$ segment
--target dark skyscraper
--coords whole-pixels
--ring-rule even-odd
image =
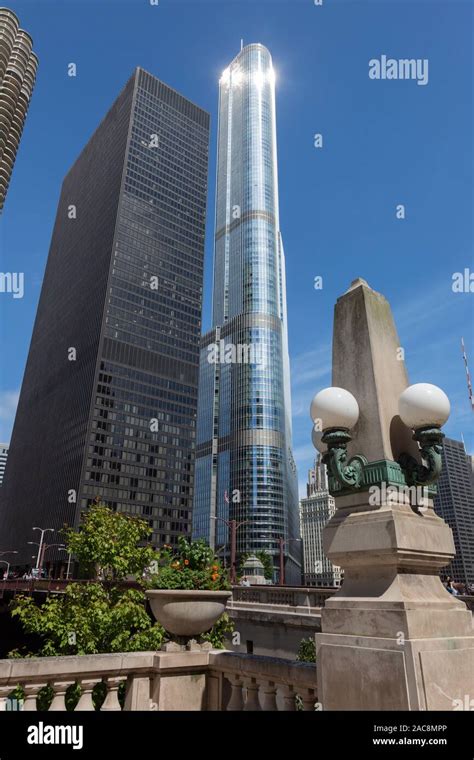
[[[442,451],[443,465],[441,475],[438,482],[438,492],[434,500],[434,509],[447,523],[453,532],[456,554],[449,567],[443,570],[443,574],[450,575],[454,581],[463,583],[474,584],[474,487],[473,480],[472,459],[466,452],[463,442],[445,438]]]
[[[0,499],[0,542],[23,553],[17,558],[25,563],[31,557],[25,546],[33,526],[60,529],[64,523],[77,524],[81,511],[97,496],[117,510],[148,519],[155,543],[174,543],[178,535],[190,532],[192,501],[208,160],[209,114],[138,67],[64,179],[10,449],[8,467]]]

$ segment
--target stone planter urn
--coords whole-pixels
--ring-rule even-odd
[[[156,620],[170,633],[180,637],[196,637],[210,629],[223,613],[227,603],[232,595],[232,591],[158,589],[145,592],[149,600],[152,612]]]

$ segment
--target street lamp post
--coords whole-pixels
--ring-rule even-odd
[[[354,396],[343,388],[329,387],[316,394],[311,405],[311,416],[315,424],[312,435],[313,445],[323,454],[322,461],[327,466],[330,478],[343,490],[354,492],[371,482],[369,473],[374,471],[374,463],[368,462],[364,455],[357,454],[347,461],[347,447],[352,439],[351,432],[359,418],[359,405]],[[450,411],[449,399],[441,389],[429,383],[419,383],[408,387],[400,394],[398,401],[399,417],[406,428],[413,431],[412,439],[419,444],[421,463],[410,454],[403,452],[399,454],[397,463],[402,471],[406,486],[423,486],[437,483],[441,470],[442,441],[444,436],[440,429],[449,417]]]
[[[41,536],[39,544],[39,550],[37,556],[36,569],[40,569],[40,563],[42,563],[42,557],[43,553],[42,551],[45,533],[49,531],[50,532],[54,532],[54,529],[50,528],[44,529],[37,527],[33,527],[33,530],[38,530],[41,532]],[[35,543],[33,542],[27,542],[30,543]]]
[[[64,545],[65,544],[44,544],[43,547],[40,569],[41,569],[44,561],[45,554],[48,549],[57,547],[59,552],[60,551],[67,551]]]
[[[225,570],[226,568],[226,554],[225,554],[227,546],[227,543],[225,543],[216,550],[216,556],[219,556],[221,553],[223,558],[223,564]]]
[[[4,572],[4,580],[7,580],[9,576],[10,563],[9,562],[4,560],[0,560],[1,565],[2,564],[6,564],[7,565],[7,569],[5,574]]]
[[[230,520],[215,516],[210,517],[214,520],[219,520],[225,523],[230,530],[230,580],[231,584],[236,584],[236,553],[237,543],[236,541],[238,529],[244,525],[249,523],[251,521],[244,521],[238,522],[234,519]]]
[[[14,550],[8,550],[0,552],[0,556],[3,556],[9,554],[18,554],[18,551]],[[4,561],[3,562],[8,565],[7,574],[7,578],[8,580],[9,568],[11,563],[6,563],[8,562]]]
[[[41,549],[41,545],[36,542],[27,542],[30,544],[35,544],[39,546],[40,562],[35,566],[41,571],[43,564],[46,551],[51,548],[58,547],[58,551],[66,551],[64,544],[49,544],[43,543],[42,547]]]
[[[69,578],[70,568],[72,556],[72,555],[71,551],[68,556],[68,561],[66,573],[66,580],[70,579]]]

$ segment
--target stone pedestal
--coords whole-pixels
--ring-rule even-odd
[[[340,592],[328,600],[322,611],[321,624],[322,633],[316,635],[318,674],[318,696],[325,710],[451,710],[474,693],[474,640],[471,614],[463,603],[448,593],[439,579],[439,570],[449,562],[454,550],[451,531],[429,506],[417,514],[406,500],[372,509],[365,504],[367,493],[355,496],[340,497],[338,510],[324,531],[325,551],[333,563],[344,566],[344,582]]]
[[[389,306],[383,297],[371,290],[364,281],[357,281],[337,303],[334,333],[334,361],[333,384],[351,391],[359,402],[360,419],[351,444],[351,454],[364,453],[371,463],[361,488],[354,492],[332,485],[337,509],[324,531],[324,550],[329,559],[345,571],[342,589],[327,601],[321,616],[321,633],[316,635],[318,695],[324,710],[460,710],[474,695],[474,638],[471,614],[463,603],[448,593],[438,575],[455,553],[451,530],[433,510],[429,491],[415,504],[395,459],[404,449],[420,458],[411,441],[411,435],[398,416],[398,395],[407,386],[406,372],[397,352],[399,343]],[[373,485],[386,495],[379,503],[372,504]],[[388,499],[384,490],[388,483],[395,486]]]

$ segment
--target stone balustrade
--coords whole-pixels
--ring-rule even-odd
[[[39,692],[47,686],[52,690],[53,697],[49,710],[66,711],[66,693],[69,687],[78,684],[81,692],[75,711],[94,711],[93,691],[100,684],[105,696],[100,711],[201,710],[313,710],[317,700],[316,665],[217,650],[196,650],[176,652],[146,652],[0,660],[0,710],[19,709],[26,711],[38,710],[37,701]],[[19,702],[12,701],[12,692],[20,686],[23,691],[23,699]],[[119,690],[122,684],[124,689],[123,708],[119,697]]]
[[[232,600],[234,602],[256,603],[260,605],[280,605],[288,607],[299,608],[319,609],[324,606],[326,599],[334,595],[340,589],[336,588],[308,587],[293,587],[262,585],[249,586],[251,587],[238,586],[234,586]]]
[[[317,701],[316,668],[315,664],[295,662],[276,658],[227,652],[210,653],[210,672],[208,680],[208,697],[209,709],[224,709],[228,711],[275,711],[314,710]]]

